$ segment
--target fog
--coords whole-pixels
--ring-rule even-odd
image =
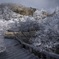
[[[59,0],[0,0],[0,3],[12,3],[21,4],[26,6],[33,7],[38,9],[42,9],[42,8],[46,9],[55,8],[59,6]]]

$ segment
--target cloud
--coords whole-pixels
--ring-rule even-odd
[[[8,2],[9,3],[10,2],[11,4],[11,2],[24,5],[26,6],[38,8],[38,9],[43,8],[56,8],[54,7],[59,6],[59,1],[57,0],[0,0],[0,3]]]

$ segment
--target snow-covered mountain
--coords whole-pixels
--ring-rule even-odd
[[[10,7],[6,6],[2,7],[4,6],[0,6],[0,22],[3,23],[3,29],[6,30],[11,29],[15,31],[19,31],[20,29],[19,28],[23,29],[24,31],[27,30],[28,31],[29,26],[31,28],[35,28],[33,27],[38,28],[40,29],[37,31],[36,31],[35,35],[38,35],[34,38],[31,38],[30,42],[33,43],[31,44],[38,48],[41,47],[41,51],[42,50],[44,49],[42,48],[47,49],[50,51],[52,50],[49,50],[57,45],[59,45],[59,8],[56,8],[56,9],[52,11],[53,10],[49,11],[43,10],[38,10],[34,11],[32,16],[27,16],[29,15],[25,16],[27,15],[22,15],[18,13],[17,13],[10,9]],[[35,24],[37,23],[35,23],[36,21],[39,25],[39,26]]]

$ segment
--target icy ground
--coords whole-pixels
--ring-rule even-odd
[[[9,8],[5,7],[2,12],[0,9],[0,26],[1,24],[0,29],[1,30],[5,31],[4,32],[9,29],[12,28],[12,29],[15,28],[17,28],[13,30],[17,30],[16,29],[18,30],[20,26],[20,22],[21,22],[25,23],[27,19],[28,20],[37,21],[39,23],[40,29],[40,30],[36,32],[36,36],[37,34],[38,36],[34,38],[30,38],[32,39],[32,44],[36,47],[41,47],[41,51],[44,47],[44,49],[50,49],[54,47],[55,47],[55,45],[59,44],[59,9],[58,8],[52,11],[40,10],[36,10],[33,15],[34,16],[24,16],[16,13],[10,10]],[[24,29],[26,28],[25,26]],[[28,27],[29,27],[29,26],[28,25]]]

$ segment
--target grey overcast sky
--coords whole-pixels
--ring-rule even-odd
[[[38,8],[39,9],[44,8],[48,9],[49,8],[57,8],[55,7],[59,6],[59,0],[0,0],[0,3],[15,3],[20,4],[31,7]]]

